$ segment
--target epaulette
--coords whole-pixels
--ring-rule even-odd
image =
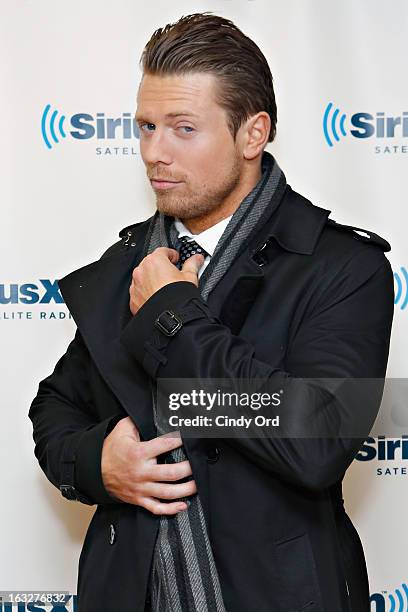
[[[381,247],[384,252],[387,252],[391,250],[391,246],[388,241],[383,238],[377,234],[371,231],[361,228],[353,226],[341,224],[332,219],[327,219],[326,223],[336,229],[346,231],[352,232],[352,236],[354,239],[368,243],[374,244]]]

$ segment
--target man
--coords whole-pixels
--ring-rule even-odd
[[[143,75],[138,92],[136,118],[140,131],[140,151],[156,197],[157,210],[152,217],[120,231],[121,238],[98,260],[60,279],[61,292],[78,326],[75,337],[49,377],[42,381],[30,409],[36,456],[48,479],[68,498],[98,506],[89,526],[79,561],[78,590],[80,612],[141,612],[145,610],[256,612],[369,612],[369,590],[364,555],[359,538],[343,506],[341,481],[369,430],[358,438],[227,437],[214,439],[163,434],[157,419],[157,382],[161,379],[266,379],[275,385],[303,379],[308,401],[288,404],[299,421],[307,420],[321,400],[321,390],[307,381],[315,377],[383,379],[386,371],[393,311],[393,274],[385,253],[391,246],[374,232],[363,235],[328,218],[331,211],[315,206],[290,188],[276,160],[264,148],[276,135],[276,108],[271,73],[262,52],[230,21],[207,13],[188,15],[154,33],[142,54]]]

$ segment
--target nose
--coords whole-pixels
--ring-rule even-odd
[[[140,138],[140,149],[143,160],[146,165],[155,165],[161,162],[162,163],[167,165],[172,163],[172,157],[170,147],[164,131],[156,127],[156,129],[151,133],[146,136]]]

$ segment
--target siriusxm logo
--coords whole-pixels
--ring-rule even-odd
[[[57,280],[53,281],[46,279],[40,279],[38,284],[31,283],[17,284],[0,284],[0,305],[13,304],[33,304],[37,303],[44,304],[50,304],[52,301],[58,304],[65,303],[60,293]]]
[[[370,596],[370,608],[371,612],[408,612],[408,589],[407,584],[403,583],[400,588],[397,588],[392,592],[383,591],[382,593],[375,593]]]
[[[374,114],[366,112],[360,112],[354,113],[348,120],[346,114],[339,109],[335,107],[331,101],[326,107],[323,114],[323,131],[325,140],[329,147],[333,147],[336,142],[338,142],[349,134],[357,139],[380,138],[408,137],[408,111],[398,116],[386,116],[386,112],[378,112]]]
[[[408,303],[408,273],[405,267],[400,267],[401,273],[394,272],[394,278],[396,290],[395,291],[394,304],[398,304],[401,310],[405,309]]]
[[[50,149],[67,137],[67,133],[73,138],[79,140],[88,140],[93,138],[114,140],[118,138],[123,139],[128,139],[139,138],[139,128],[134,118],[131,113],[124,113],[118,118],[107,118],[104,113],[96,113],[96,116],[86,113],[79,113],[72,115],[68,121],[65,115],[56,110],[51,110],[51,105],[47,104],[43,111],[41,119],[41,132],[45,145]]]
[[[380,461],[403,460],[408,460],[408,435],[404,435],[399,438],[387,438],[384,436],[378,436],[378,438],[368,437],[360,449],[356,456],[357,460],[365,462],[375,460]]]

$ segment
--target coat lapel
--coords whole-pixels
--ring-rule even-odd
[[[238,334],[264,282],[265,269],[275,256],[283,251],[306,255],[312,255],[331,211],[314,205],[304,197],[293,191],[288,184],[283,196],[277,207],[273,211],[263,227],[258,231],[246,249],[233,263],[225,275],[209,295],[207,302],[213,314],[219,317],[223,323],[229,327],[234,334]]]
[[[83,337],[92,358],[100,373],[127,413],[131,416],[141,433],[143,439],[150,439],[155,436],[155,428],[153,420],[149,385],[146,384],[146,375],[143,369],[131,359],[119,341],[121,331],[132,315],[129,309],[129,290],[133,269],[140,263],[143,243],[143,229],[139,225],[137,233],[140,237],[135,248],[124,248],[118,252],[75,271],[59,280],[59,286],[63,297]]]

